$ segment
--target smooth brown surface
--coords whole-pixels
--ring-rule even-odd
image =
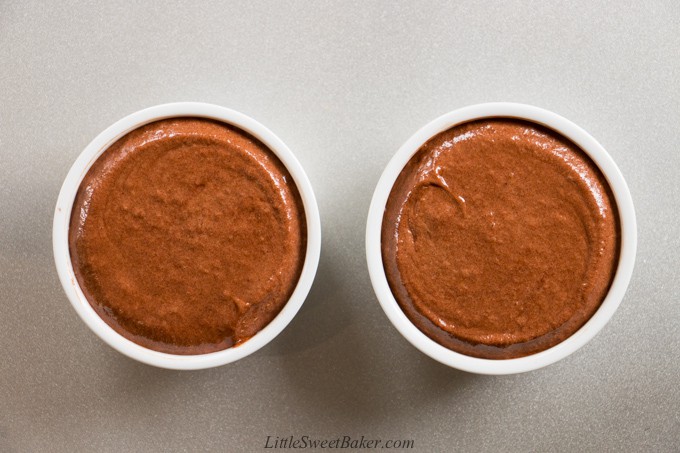
[[[94,164],[82,182],[73,207],[69,236],[72,261],[79,284],[93,308],[116,331],[140,345],[163,352],[182,354],[207,353],[227,348],[245,341],[267,325],[284,306],[296,286],[302,267],[306,242],[305,218],[299,194],[287,170],[268,148],[244,132],[224,124],[199,118],[175,118],[152,123],[131,132],[112,145]]]
[[[608,185],[595,165],[580,149],[560,135],[534,124],[511,119],[496,119],[461,124],[432,138],[415,154],[398,177],[388,201],[382,227],[382,255],[389,284],[399,304],[411,321],[432,339],[451,349],[471,356],[498,359],[526,356],[548,348],[566,339],[582,326],[599,307],[612,281],[618,256],[618,218]]]

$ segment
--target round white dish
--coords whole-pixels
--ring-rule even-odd
[[[290,149],[272,132],[260,123],[241,113],[216,105],[193,102],[180,102],[154,106],[131,114],[118,121],[99,134],[81,153],[71,168],[61,188],[55,211],[53,227],[53,245],[56,267],[60,280],[68,298],[78,314],[91,330],[113,348],[126,355],[143,363],[169,369],[200,369],[214,367],[236,361],[253,353],[275,338],[291,321],[302,305],[310,289],[316,273],[320,254],[321,232],[318,208],[312,187],[302,167]],[[176,355],[159,352],[141,346],[127,339],[115,331],[98,316],[85,297],[74,274],[69,252],[68,233],[72,207],[77,192],[83,178],[91,166],[106,149],[120,138],[131,131],[151,122],[172,117],[199,117],[212,119],[233,125],[247,132],[265,144],[281,161],[289,171],[299,191],[305,211],[307,231],[307,246],[303,268],[297,285],[289,300],[278,315],[263,329],[251,338],[238,346],[207,354],[193,355]]]
[[[499,375],[527,372],[549,365],[570,355],[591,340],[611,318],[622,301],[633,271],[637,244],[637,229],[633,202],[627,185],[620,171],[611,157],[599,143],[583,129],[565,118],[550,111],[529,105],[500,102],[474,105],[455,110],[432,121],[419,130],[404,143],[387,165],[376,187],[368,214],[366,237],[367,262],[371,281],[379,302],[390,321],[407,340],[425,354],[448,366],[473,373]],[[432,137],[459,124],[474,120],[495,117],[522,119],[542,125],[559,133],[571,140],[587,154],[601,170],[612,190],[620,219],[620,254],[617,270],[609,291],[600,307],[582,328],[560,343],[544,351],[521,358],[498,360],[483,359],[460,354],[445,347],[432,340],[411,323],[399,306],[390,289],[383,266],[381,251],[381,228],[385,206],[394,183],[403,168],[420,147]]]

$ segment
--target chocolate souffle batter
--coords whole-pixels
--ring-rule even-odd
[[[113,144],[93,165],[82,182],[73,207],[69,235],[70,253],[78,282],[91,305],[103,320],[123,336],[147,348],[174,354],[199,354],[217,351],[242,343],[262,329],[280,312],[295,288],[302,269],[306,247],[305,215],[297,188],[284,166],[267,147],[243,131],[219,122],[195,118],[175,118],[155,122],[134,130]]]
[[[576,332],[596,311],[608,291],[615,272],[619,250],[619,221],[613,196],[602,174],[582,150],[561,135],[533,123],[510,119],[492,119],[465,123],[437,135],[423,145],[401,172],[391,191],[382,223],[382,255],[387,278],[394,296],[409,319],[430,338],[450,349],[470,356],[493,359],[506,359],[530,355],[554,346]]]

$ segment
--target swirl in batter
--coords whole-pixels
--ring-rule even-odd
[[[403,169],[393,187],[387,203],[382,226],[382,258],[390,287],[403,312],[426,335],[448,348],[470,356],[493,359],[504,359],[526,356],[552,347],[570,336],[588,321],[606,296],[615,273],[619,251],[619,221],[613,196],[601,172],[583,151],[563,136],[536,124],[512,119],[490,119],[461,124],[437,135],[424,144]]]
[[[196,118],[173,118],[152,123],[130,132],[109,147],[90,169],[81,184],[73,206],[69,234],[70,253],[76,278],[88,301],[101,318],[121,335],[147,348],[174,354],[202,354],[225,349],[244,342],[266,326],[281,310],[292,294],[300,276],[306,248],[305,215],[299,193],[287,169],[266,146],[243,131],[220,122]]]

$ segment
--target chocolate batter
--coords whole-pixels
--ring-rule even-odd
[[[470,356],[493,359],[503,359],[527,356],[554,346],[576,332],[597,310],[608,291],[616,269],[619,250],[619,223],[613,195],[598,168],[578,147],[562,136],[536,124],[510,119],[492,119],[466,123],[438,134],[421,147],[397,178],[387,203],[382,226],[382,255],[387,278],[394,296],[409,319],[430,338],[450,349]]]
[[[301,273],[306,246],[306,231],[303,207],[297,188],[284,166],[267,147],[245,132],[223,123],[197,118],[175,118],[152,123],[131,132],[113,144],[93,165],[82,182],[75,200],[70,223],[69,244],[73,267],[79,284],[91,305],[103,320],[123,336],[147,348],[174,354],[203,354],[228,348],[242,343],[262,329],[278,314],[293,292]]]

